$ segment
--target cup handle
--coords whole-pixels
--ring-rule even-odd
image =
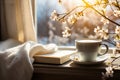
[[[98,55],[103,55],[107,53],[109,49],[107,45],[105,44],[101,44],[100,46],[104,45],[106,48],[105,52],[101,54]]]

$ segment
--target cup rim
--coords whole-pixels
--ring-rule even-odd
[[[101,42],[103,41],[99,39],[78,39],[74,41],[77,42],[81,42],[85,41],[87,43],[89,41]]]

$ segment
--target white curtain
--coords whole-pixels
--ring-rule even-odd
[[[32,9],[31,0],[5,0],[5,5],[6,21],[8,33],[10,38],[13,38],[21,42],[32,41],[36,41],[36,35],[35,26],[33,18],[33,14]]]

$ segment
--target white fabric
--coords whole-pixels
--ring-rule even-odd
[[[36,41],[36,35],[35,26],[34,26],[35,24],[33,18],[32,9],[31,0],[4,0],[5,14],[6,17],[5,17],[7,28],[8,34],[10,38],[13,38],[17,40],[22,42],[29,41]],[[36,0],[32,0],[34,1]]]
[[[0,80],[31,80],[33,71],[33,67],[32,64],[34,59],[33,58],[34,55],[37,54],[46,54],[56,51],[56,47],[57,49],[56,45],[52,44],[46,45],[38,44],[34,42],[30,41],[23,44],[18,44],[20,43],[15,41],[15,40],[10,39],[4,42],[0,43]],[[8,45],[6,48],[7,43]],[[17,45],[19,46],[16,46]],[[4,48],[1,48],[2,47]],[[10,48],[11,47],[13,48]]]

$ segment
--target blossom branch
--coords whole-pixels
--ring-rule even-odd
[[[112,20],[107,17],[101,13],[92,6],[89,4],[84,0],[82,0],[87,6],[95,11],[103,17],[113,23],[119,26],[120,26],[120,24],[119,24]]]
[[[119,58],[120,58],[120,56],[117,56],[119,57],[115,57],[112,61],[111,64]]]
[[[107,42],[108,42],[113,45],[116,46],[116,44],[113,40],[109,39],[107,40],[103,40]]]
[[[119,9],[120,11],[120,9],[119,2],[116,0],[116,7],[118,7]]]
[[[75,10],[80,7],[84,7],[82,6],[78,6],[74,8],[70,11],[67,12],[69,13],[67,13],[62,17],[57,20],[60,21],[70,14]],[[81,11],[82,13],[86,8]]]

